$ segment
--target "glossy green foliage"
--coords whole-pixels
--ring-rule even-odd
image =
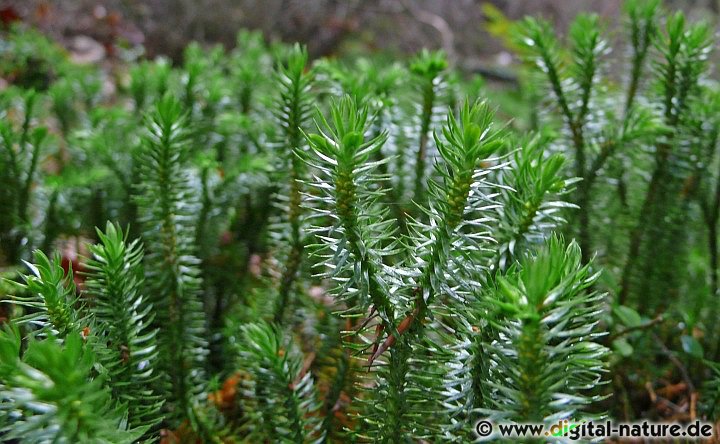
[[[566,246],[562,239],[553,236],[535,252],[527,255],[505,276],[498,278],[496,288],[482,298],[491,331],[482,347],[488,352],[486,364],[489,382],[486,395],[490,414],[509,420],[555,421],[569,417],[588,416],[586,408],[599,399],[598,393],[604,377],[607,349],[597,342],[598,335],[594,330],[602,312],[602,295],[588,290],[597,279],[588,266],[582,265],[580,252],[576,242]]]
[[[99,443],[134,443],[143,435],[144,429],[128,429],[125,406],[115,404],[102,378],[93,376],[96,357],[78,332],[68,334],[63,344],[53,337],[40,341],[32,339],[21,356],[21,345],[18,330],[6,329],[0,335],[0,378],[0,397],[3,401],[0,410],[1,422],[5,439],[19,439],[24,442],[47,442],[70,443],[76,442]]]
[[[197,204],[190,187],[191,175],[187,169],[189,136],[186,118],[179,102],[166,95],[158,104],[155,112],[149,116],[144,149],[141,154],[140,181],[137,197],[146,248],[145,264],[148,290],[155,312],[152,326],[158,329],[159,365],[162,377],[157,386],[158,391],[169,397],[174,412],[179,415],[189,411],[202,393],[204,380],[203,362],[207,354],[204,313],[199,295],[200,283],[198,259],[192,255],[195,249],[193,223]]]
[[[303,366],[303,358],[294,345],[284,339],[282,333],[277,328],[265,323],[246,324],[242,330],[243,345],[240,355],[241,363],[255,376],[250,389],[254,392],[250,402],[257,404],[249,407],[255,417],[251,427],[259,429],[250,431],[250,438],[267,436],[275,442],[301,443],[322,442],[323,438],[319,428],[320,423],[317,414],[319,402],[313,383],[313,376]]]
[[[92,257],[86,263],[89,278],[86,282],[87,295],[92,298],[92,312],[98,325],[102,325],[99,341],[107,345],[107,351],[99,355],[100,361],[108,373],[108,381],[114,397],[128,406],[129,423],[134,426],[156,426],[161,420],[159,410],[163,400],[151,389],[158,377],[156,368],[158,356],[156,337],[158,332],[149,327],[155,315],[152,306],[141,292],[144,283],[142,263],[143,255],[142,248],[137,240],[130,242],[119,226],[108,223],[104,232],[98,230],[99,244],[90,246]]]
[[[189,44],[179,60],[118,61],[118,76],[107,76],[100,67],[76,67],[48,41],[15,27],[0,48],[20,75],[0,95],[0,209],[0,322],[8,324],[0,335],[0,438],[28,442],[165,442],[251,443],[262,442],[473,442],[477,420],[522,421],[605,418],[633,420],[694,413],[698,418],[714,420],[718,411],[718,263],[720,98],[711,77],[711,28],[665,12],[657,0],[626,1],[621,36],[611,53],[607,27],[598,15],[580,14],[563,33],[544,20],[496,21],[507,26],[507,40],[518,53],[519,91],[499,92],[492,82],[466,76],[441,52],[424,50],[409,58],[312,59],[303,46],[266,42],[262,34],[240,31],[235,49]],[[32,47],[45,62],[34,64]],[[531,108],[532,123],[521,117]]]

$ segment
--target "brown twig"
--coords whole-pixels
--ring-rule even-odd
[[[611,342],[614,340],[627,335],[636,331],[645,330],[650,328],[664,321],[661,315],[660,315],[655,318],[645,323],[629,327],[622,330],[614,334],[610,335],[608,341]]]
[[[367,366],[371,367],[375,359],[396,343],[398,337],[408,330],[413,324],[419,312],[419,308],[417,308],[399,323],[397,330],[397,336],[392,331],[381,346],[375,348],[372,355],[368,361]],[[376,340],[376,347],[378,343],[379,334]]]
[[[653,337],[660,347],[662,351],[675,366],[678,369],[687,385],[688,389],[691,393],[695,393],[695,387],[685,367],[675,355],[662,341],[656,334],[653,334]]]

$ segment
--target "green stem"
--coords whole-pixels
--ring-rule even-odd
[[[419,143],[418,150],[416,154],[414,190],[414,200],[416,204],[420,204],[424,201],[426,173],[427,146],[429,141],[429,133],[431,128],[433,111],[436,99],[436,92],[434,86],[434,77],[423,86],[423,100]]]
[[[525,421],[543,422],[545,414],[539,407],[548,404],[539,390],[544,384],[542,372],[543,364],[548,358],[542,355],[543,343],[540,332],[539,318],[533,317],[523,321],[522,331],[517,343],[518,363],[521,370],[519,392],[522,396],[519,401],[520,407],[518,414],[519,418]]]
[[[359,220],[355,203],[355,198],[357,190],[352,169],[348,170],[340,168],[336,174],[336,191],[337,213],[346,232],[348,247],[355,258],[360,264],[360,269],[368,278],[368,294],[375,307],[381,315],[382,322],[387,332],[395,331],[394,318],[394,311],[389,299],[382,291],[382,286],[378,280],[378,271],[373,264],[367,257],[364,246],[365,242],[358,230]]]
[[[387,387],[386,416],[387,420],[384,424],[385,432],[382,443],[397,444],[405,443],[406,439],[404,431],[406,424],[404,420],[404,416],[408,409],[408,404],[404,401],[406,396],[405,392],[407,384],[407,374],[409,370],[410,347],[408,341],[404,339],[400,339],[396,346],[390,351]]]
[[[28,222],[28,215],[30,196],[34,175],[37,168],[38,161],[41,142],[39,139],[34,145],[31,155],[30,162],[24,185],[21,191],[19,203],[19,211],[20,221],[26,223]]]

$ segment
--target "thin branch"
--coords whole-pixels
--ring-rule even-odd
[[[408,12],[418,21],[434,28],[440,36],[442,46],[447,55],[450,62],[454,65],[457,60],[457,55],[455,49],[455,35],[447,21],[442,17],[438,15],[419,8],[413,1],[400,0],[404,10]]]
[[[634,332],[642,330],[646,330],[651,328],[656,325],[661,323],[665,320],[661,316],[657,316],[657,317],[645,323],[626,328],[610,336],[609,337],[608,341],[611,342],[614,340],[627,335]]]

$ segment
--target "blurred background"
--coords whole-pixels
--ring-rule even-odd
[[[262,31],[268,40],[299,41],[307,44],[311,57],[330,56],[351,56],[356,53],[388,52],[394,55],[412,53],[424,47],[445,50],[453,64],[460,68],[502,78],[508,75],[501,69],[512,62],[512,58],[488,27],[498,13],[510,19],[517,19],[527,15],[540,15],[554,22],[559,30],[563,31],[579,11],[594,11],[606,18],[609,23],[616,23],[621,10],[622,0],[283,0],[0,0],[0,19],[6,21],[21,20],[32,24],[62,43],[80,60],[117,56],[117,48],[144,48],[146,56],[164,55],[178,61],[187,42],[220,43],[232,48],[238,29],[245,28]],[[668,7],[684,9],[692,18],[717,16],[720,5],[719,0],[675,0],[666,2]]]

